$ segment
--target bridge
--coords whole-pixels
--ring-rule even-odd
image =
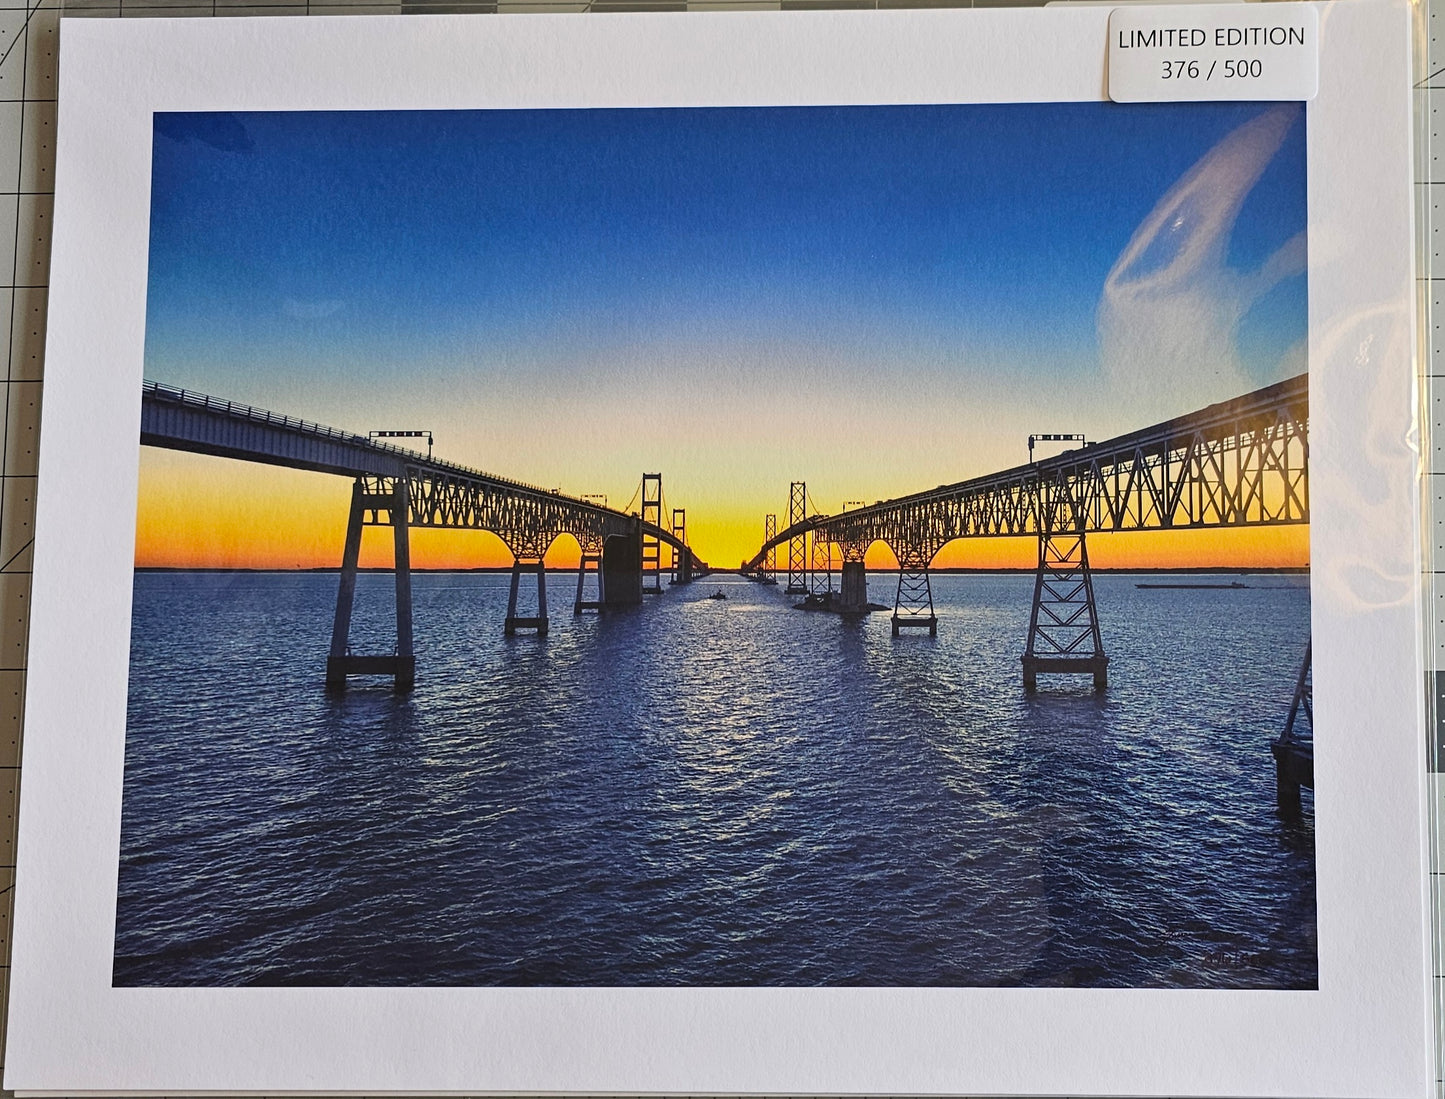
[[[685,543],[685,509],[674,509],[670,529],[662,526],[661,474],[643,474],[641,515],[630,515],[592,500],[577,498],[427,456],[371,438],[199,393],[148,382],[142,386],[141,444],[348,477],[353,485],[326,676],[327,685],[341,688],[352,675],[391,675],[398,690],[414,685],[415,660],[413,643],[409,530],[415,527],[490,531],[500,538],[514,558],[505,633],[529,628],[544,636],[549,628],[543,558],[557,536],[572,535],[581,549],[574,613],[640,604],[646,591],[661,591],[662,546],[671,548],[673,582],[685,583],[708,568]],[[392,654],[352,654],[349,639],[362,532],[365,525],[393,527],[397,646]],[[536,575],[537,614],[518,615],[519,580],[526,574]],[[596,599],[584,599],[587,575],[595,575]]]
[[[913,626],[938,631],[927,570],[939,550],[954,539],[1029,536],[1038,539],[1038,555],[1031,615],[1022,663],[1025,690],[1035,691],[1039,673],[1091,674],[1096,690],[1106,687],[1108,659],[1102,643],[1085,539],[1090,533],[1225,528],[1308,523],[1308,376],[1300,375],[1259,390],[1156,425],[1007,470],[830,515],[807,513],[806,484],[793,483],[788,527],[776,534],[772,525],[759,552],[742,566],[745,575],[766,575],[778,546],[788,545],[788,587],[845,614],[868,610],[864,555],[873,542],[886,542],[900,562],[892,620],[893,634]],[[841,592],[831,591],[833,547],[841,553]]]

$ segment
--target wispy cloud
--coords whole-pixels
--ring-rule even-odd
[[[1265,112],[1226,136],[1175,183],[1140,225],[1108,275],[1099,304],[1097,322],[1101,363],[1111,389],[1128,399],[1140,423],[1225,399],[1256,387],[1240,361],[1237,336],[1240,323],[1259,299],[1282,281],[1306,270],[1306,237],[1302,230],[1253,271],[1240,271],[1227,264],[1231,234],[1244,201],[1278,151],[1299,112],[1291,106]]]

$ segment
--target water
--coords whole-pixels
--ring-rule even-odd
[[[886,613],[857,622],[791,610],[779,589],[717,576],[652,598],[634,612],[571,617],[572,575],[553,574],[551,636],[502,637],[508,577],[492,574],[416,574],[417,686],[401,697],[380,682],[328,697],[321,687],[336,585],[335,574],[137,574],[114,976],[116,985],[775,984],[1314,987],[1317,981],[1313,830],[1279,821],[1268,742],[1283,725],[1309,628],[1305,578],[1254,577],[1240,590],[1139,590],[1130,575],[1095,578],[1111,674],[1109,691],[1096,697],[1086,677],[1045,677],[1036,697],[1023,694],[1019,669],[1033,579],[1027,576],[935,576],[939,631],[893,638]],[[389,575],[360,576],[354,651],[389,652],[394,639]],[[891,603],[893,576],[873,574],[869,595]]]

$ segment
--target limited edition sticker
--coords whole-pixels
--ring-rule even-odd
[[[1318,17],[1315,5],[1298,3],[1218,4],[1117,8],[1110,14],[1108,55],[1109,97],[1116,102],[1231,100],[1307,100],[1318,90]]]

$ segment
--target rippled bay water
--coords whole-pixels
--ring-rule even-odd
[[[1316,974],[1313,829],[1279,822],[1268,743],[1283,724],[1310,627],[1306,579],[1254,576],[1239,590],[1139,590],[1132,575],[1095,578],[1112,685],[1096,698],[1086,677],[1044,677],[1037,696],[1023,694],[1019,667],[1033,582],[1030,576],[935,576],[940,631],[893,638],[886,613],[855,622],[792,610],[779,590],[724,576],[669,590],[633,612],[571,617],[572,574],[552,574],[552,635],[502,637],[508,577],[494,574],[416,574],[417,689],[399,697],[382,681],[329,697],[322,684],[337,577],[333,574],[140,573],[136,580],[115,964],[116,985],[842,984],[1314,987]],[[354,650],[391,651],[391,578],[360,577]],[[871,575],[870,596],[891,603],[893,575]]]

